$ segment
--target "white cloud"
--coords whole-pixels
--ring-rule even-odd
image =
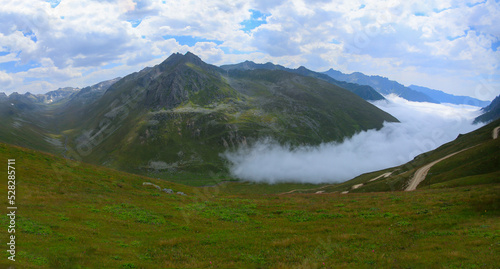
[[[465,1],[360,1],[308,1],[304,0],[282,1],[218,1],[174,1],[130,0],[121,1],[63,0],[54,8],[46,1],[10,1],[2,1],[0,8],[0,51],[5,51],[11,56],[1,56],[0,60],[15,60],[17,64],[39,63],[48,57],[59,70],[70,68],[72,73],[86,74],[86,70],[113,64],[125,64],[138,69],[145,64],[167,56],[174,52],[191,50],[213,64],[233,63],[237,60],[269,61],[292,67],[303,65],[314,70],[325,70],[332,67],[346,71],[360,71],[402,80],[405,84],[421,84],[455,93],[467,94],[472,83],[487,75],[499,73],[500,52],[491,49],[492,43],[500,41],[500,5],[492,0],[469,7]],[[251,18],[251,9],[266,14],[266,23],[246,32],[242,30],[240,23]],[[217,40],[216,44],[208,42],[188,46],[175,40],[165,40],[163,36],[190,36],[205,40]],[[418,73],[428,77],[440,77],[455,86],[418,79]],[[73,81],[74,76],[60,76],[53,77],[51,83],[58,85]],[[10,83],[10,89],[21,88],[26,84]],[[79,81],[89,84],[97,83],[90,78]],[[493,87],[499,82],[495,78],[488,86]],[[406,74],[400,70],[417,70]]]
[[[345,181],[363,173],[395,166],[408,162],[417,155],[428,151],[456,138],[458,134],[471,131],[479,127],[471,124],[474,117],[478,115],[476,107],[439,105],[435,104],[410,102],[392,95],[389,102],[382,101],[375,104],[380,108],[397,117],[402,123],[386,123],[380,131],[372,130],[359,133],[341,144],[333,143],[328,143],[317,146],[304,146],[293,148],[279,145],[271,141],[263,141],[246,148],[241,148],[234,152],[226,152],[225,157],[232,163],[231,172],[236,177],[248,181],[273,183],[284,182],[301,182],[305,183],[336,182]]]
[[[12,76],[3,71],[0,70],[0,87],[8,87],[13,81],[13,80]]]
[[[19,61],[19,57],[18,59],[15,53],[10,53],[3,56],[0,56],[0,63],[15,62]]]

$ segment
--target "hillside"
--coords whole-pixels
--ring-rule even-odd
[[[27,93],[23,94],[13,93],[8,96],[0,94],[0,122],[2,122],[2,128],[0,128],[0,141],[16,145],[23,146],[52,153],[63,154],[67,140],[65,134],[60,131],[66,126],[71,123],[77,122],[89,113],[84,109],[89,104],[100,98],[104,93],[117,79],[114,79],[81,89],[69,87],[47,92],[44,94],[35,94]]]
[[[54,148],[61,143],[57,138],[57,136],[53,136],[51,132],[46,129],[46,119],[43,114],[45,113],[47,105],[35,98],[30,94],[24,94],[12,93],[11,95],[0,100],[0,121],[2,124],[2,128],[0,128],[0,141],[12,144],[19,145],[37,149],[48,152],[54,152]]]
[[[378,92],[384,95],[395,94],[407,100],[412,101],[423,102],[438,103],[440,102],[421,92],[413,90],[395,81],[390,80],[387,78],[379,76],[369,76],[359,72],[355,72],[351,74],[345,74],[339,71],[331,69],[322,73],[325,74],[337,80],[360,84],[361,85],[368,85],[374,88]]]
[[[398,268],[429,268],[438,265],[445,267],[493,268],[500,263],[498,239],[500,209],[498,201],[500,190],[498,184],[412,192],[370,193],[366,194],[232,195],[224,185],[204,188],[187,187],[170,182],[121,172],[97,166],[67,160],[51,155],[0,143],[0,160],[5,163],[15,157],[16,181],[16,263],[5,259],[0,262],[0,268],[7,268],[11,265],[21,268],[272,268],[358,268],[369,267]],[[167,194],[144,182],[182,192],[188,195]],[[2,226],[8,227],[8,218],[1,218]],[[0,166],[0,173],[6,174],[7,165]],[[7,184],[1,184],[1,191],[7,194]],[[1,243],[5,245],[8,238],[2,236]],[[7,198],[2,204],[7,207]]]
[[[211,174],[215,177],[225,177],[226,169],[221,153],[261,139],[270,138],[293,145],[314,145],[330,141],[340,141],[363,130],[382,128],[384,121],[398,121],[396,119],[351,92],[321,79],[280,70],[239,70],[227,71],[204,62],[197,56],[189,52],[184,55],[174,54],[157,66],[149,67],[120,79],[116,79],[85,88],[67,99],[49,104],[25,102],[33,107],[7,113],[7,119],[11,120],[20,116],[38,127],[45,138],[49,136],[51,144],[31,131],[25,142],[11,135],[12,125],[0,137],[3,141],[60,154],[66,157],[136,173],[167,179],[174,174],[183,182],[203,184],[199,179],[201,175]]]
[[[385,98],[376,91],[370,86],[336,80],[329,76],[321,73],[315,72],[306,68],[302,66],[296,69],[292,69],[270,63],[262,64],[258,64],[251,61],[246,61],[238,64],[226,65],[221,66],[222,69],[227,70],[253,70],[257,69],[276,70],[280,70],[316,78],[321,79],[338,86],[348,90],[354,93],[364,99],[369,101],[384,100]]]
[[[477,117],[474,121],[475,122],[484,122],[484,123],[496,120],[500,118],[500,95],[499,95],[487,106],[482,109],[483,114]]]

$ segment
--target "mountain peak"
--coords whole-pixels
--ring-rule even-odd
[[[199,62],[203,62],[198,56],[194,54],[189,51],[187,52],[183,55],[186,61],[192,62],[195,63]]]
[[[328,73],[335,74],[343,75],[344,74],[340,71],[336,70],[332,68],[330,68],[330,69],[322,73],[326,73],[324,74]]]
[[[167,59],[160,64],[160,67],[162,67],[174,65],[181,63],[185,63],[189,62],[194,64],[197,65],[201,65],[205,64],[198,56],[188,51],[184,55],[178,52],[176,53],[171,54]]]

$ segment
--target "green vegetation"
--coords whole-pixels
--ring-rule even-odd
[[[499,95],[487,106],[482,109],[483,114],[477,117],[474,122],[490,122],[496,120],[500,118],[500,95]]]
[[[16,233],[16,267],[29,268],[336,268],[340,267],[423,268],[437,267],[452,268],[493,268],[500,264],[500,237],[499,208],[500,188],[499,183],[455,188],[425,189],[414,192],[357,193],[347,195],[335,194],[304,194],[282,195],[236,194],[231,192],[238,189],[231,183],[210,187],[196,188],[126,173],[88,164],[70,161],[48,154],[0,143],[0,161],[15,158],[17,175],[16,204],[19,208]],[[186,196],[165,193],[142,182],[150,182],[164,188],[185,192]],[[277,192],[289,188],[284,184],[273,186]],[[245,184],[249,188],[265,188],[260,184]],[[4,216],[0,221],[3,227],[7,227],[8,219]],[[6,193],[8,184],[1,184],[2,193]],[[6,166],[1,166],[0,173],[6,174]],[[5,245],[7,237],[3,236],[0,242]],[[8,259],[0,263],[8,267]]]

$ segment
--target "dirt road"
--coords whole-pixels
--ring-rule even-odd
[[[415,190],[419,183],[423,181],[432,166],[439,162],[455,155],[456,155],[473,147],[469,147],[469,148],[464,149],[454,153],[448,155],[442,158],[428,164],[422,167],[416,171],[409,184],[405,191],[411,191]]]
[[[330,185],[326,185],[318,188],[308,189],[295,189],[287,192],[281,193],[280,194],[280,195],[289,194],[299,191],[307,191],[320,190],[331,186],[335,186],[331,184]],[[322,192],[316,191],[315,193],[317,194],[324,193],[324,191]]]
[[[497,139],[499,134],[500,126],[497,127],[493,130],[492,135],[493,139]]]
[[[369,182],[370,182],[374,181],[383,177],[386,178],[390,176],[394,171],[392,172],[388,172],[381,175],[375,178],[369,180]]]

